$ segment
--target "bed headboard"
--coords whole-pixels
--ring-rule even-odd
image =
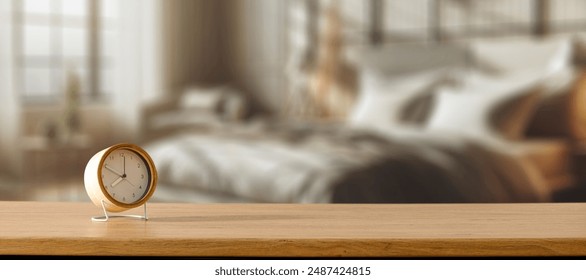
[[[574,58],[576,64],[582,66],[586,65],[586,12],[586,0],[494,0],[490,1],[480,0],[416,0],[412,1],[390,0],[370,0],[364,17],[368,19],[368,25],[364,31],[349,30],[345,35],[350,48],[359,47],[375,48],[389,45],[411,43],[436,45],[450,43],[462,43],[485,38],[503,38],[510,37],[543,38],[559,36],[575,36],[581,43],[574,47],[578,50]]]
[[[368,31],[365,35],[371,45],[377,45],[400,42],[426,42],[437,43],[458,40],[463,40],[487,37],[522,36],[529,36],[538,37],[564,33],[586,32],[586,14],[582,11],[586,10],[586,0],[495,0],[491,1],[479,0],[436,0],[414,1],[388,0],[369,0],[370,4],[367,10],[369,21]],[[417,12],[409,24],[393,24],[394,18],[400,18],[400,14],[405,12],[404,6],[417,6]]]

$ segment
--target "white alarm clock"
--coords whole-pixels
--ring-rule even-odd
[[[97,153],[91,158],[86,166],[84,174],[84,182],[86,190],[91,200],[96,206],[100,207],[104,210],[105,216],[98,218],[94,218],[94,220],[107,220],[109,217],[106,211],[115,212],[120,212],[144,205],[145,209],[145,214],[142,218],[146,219],[146,203],[153,194],[156,188],[157,178],[157,172],[154,164],[148,153],[140,147],[134,144],[122,143],[107,148]]]

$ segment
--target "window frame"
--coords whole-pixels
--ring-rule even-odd
[[[96,103],[108,101],[108,93],[103,92],[100,83],[102,66],[100,30],[104,29],[101,22],[100,0],[87,0],[87,13],[80,22],[84,23],[86,46],[87,53],[81,59],[84,65],[81,69],[86,72],[86,91],[80,93],[80,102],[85,103]],[[50,105],[58,104],[65,97],[65,93],[57,91],[55,85],[51,84],[49,94],[45,96],[38,93],[25,93],[25,85],[26,81],[25,70],[28,66],[28,62],[34,61],[36,57],[26,56],[24,48],[24,32],[26,26],[32,26],[25,21],[26,12],[24,8],[24,0],[13,0],[13,38],[15,53],[15,87],[20,101],[25,105],[45,104]],[[55,70],[65,70],[64,57],[61,48],[61,44],[54,41],[61,42],[63,35],[63,29],[73,25],[68,22],[68,16],[56,11],[61,7],[54,4],[61,1],[51,1],[51,11],[48,17],[48,23],[34,26],[45,26],[50,28],[50,53],[43,62],[39,62],[40,68],[47,67],[50,71],[50,80],[53,84],[56,80]],[[40,61],[44,58],[38,57]]]

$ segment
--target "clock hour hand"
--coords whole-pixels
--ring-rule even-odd
[[[114,181],[111,185],[111,187],[114,187],[122,181],[125,179],[122,177],[120,177]]]
[[[106,163],[105,168],[109,170],[115,174],[121,177],[124,177],[124,174],[121,173],[114,169],[108,165]]]

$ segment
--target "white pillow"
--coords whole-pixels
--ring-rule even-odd
[[[567,37],[561,38],[539,39],[503,39],[481,40],[471,43],[471,50],[477,67],[482,69],[504,73],[530,69],[541,70],[545,72],[555,72],[571,65],[573,53],[573,43],[571,38]]]
[[[517,140],[523,137],[527,124],[533,113],[541,92],[541,83],[537,80],[528,78],[523,80],[508,78],[498,81],[494,80],[492,84],[475,87],[443,88],[439,90],[436,105],[426,126],[430,130],[454,133],[478,138],[493,137],[498,137],[510,140]]]
[[[448,76],[442,71],[432,71],[413,75],[388,77],[376,72],[370,71],[366,71],[362,73],[358,99],[355,105],[348,121],[351,125],[358,126],[376,128],[386,128],[390,126],[403,125],[412,122],[416,122],[425,116],[429,112],[424,112],[428,104],[424,104],[431,95],[437,86],[448,80]]]
[[[454,78],[454,82],[452,84],[462,93],[483,91],[484,92],[500,92],[509,90],[514,88],[518,88],[545,81],[549,77],[554,75],[537,69],[527,69],[503,74],[488,74],[484,71],[478,70],[465,70],[458,74],[458,78]],[[560,71],[556,73],[564,72],[565,71]]]
[[[178,105],[180,109],[187,110],[201,110],[208,111],[212,112],[217,111],[224,94],[228,87],[219,86],[217,87],[212,87],[208,88],[200,87],[193,87],[187,88],[181,96]]]

